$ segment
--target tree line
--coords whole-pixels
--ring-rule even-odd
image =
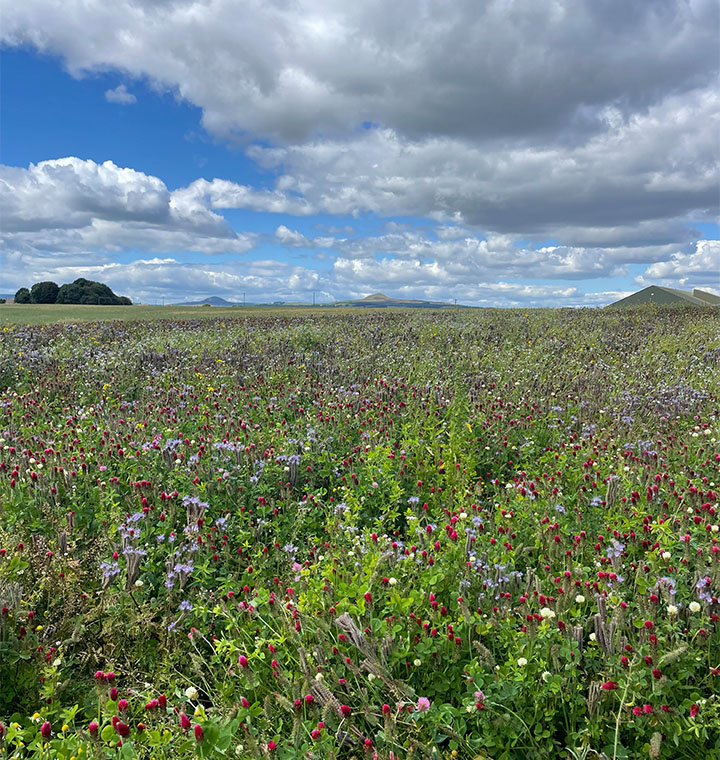
[[[131,299],[123,296],[117,296],[106,284],[88,280],[84,278],[78,278],[73,282],[58,286],[55,282],[47,281],[36,283],[29,289],[24,287],[19,289],[14,296],[14,302],[18,304],[72,304],[95,305],[132,305]]]

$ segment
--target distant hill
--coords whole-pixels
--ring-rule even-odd
[[[457,306],[453,303],[410,299],[400,299],[392,298],[380,293],[376,293],[367,296],[362,299],[339,301],[333,304],[334,306],[343,307],[374,308],[390,308],[394,307],[401,308],[470,308],[463,306]]]
[[[185,302],[174,305],[183,306],[201,306],[206,305],[228,307],[239,305],[239,304],[234,303],[217,296],[212,296],[200,301]]]
[[[262,307],[285,307],[294,308],[303,307],[326,308],[341,307],[374,308],[421,308],[430,309],[453,308],[473,308],[466,306],[462,306],[447,302],[392,298],[380,293],[374,293],[362,299],[351,299],[327,303],[320,303],[281,301],[248,303],[247,306]],[[198,301],[188,301],[176,304],[176,306],[205,306],[226,307],[241,306],[242,304],[230,302],[221,297],[214,296]]]

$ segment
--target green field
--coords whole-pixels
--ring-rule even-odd
[[[351,310],[331,307],[275,306],[213,307],[170,305],[165,306],[153,305],[113,306],[42,304],[2,304],[0,308],[0,325],[21,324],[37,325],[42,324],[120,320],[126,321],[166,319],[171,320],[181,320],[205,318],[237,318],[247,314],[255,315],[273,313],[293,314],[324,313],[330,311],[334,313]]]
[[[710,760],[720,755],[720,311],[683,309],[389,310],[274,308],[20,306],[1,309],[18,320],[0,329],[0,756],[19,760],[230,760],[647,760]]]

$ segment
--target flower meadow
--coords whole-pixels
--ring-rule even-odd
[[[231,320],[108,322],[5,327],[0,335],[0,753],[11,758],[378,758],[383,760],[720,757],[720,504],[720,311],[642,309],[629,311],[564,310],[245,314]]]

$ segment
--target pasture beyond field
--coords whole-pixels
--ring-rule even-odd
[[[127,321],[164,319],[169,320],[179,320],[217,318],[229,319],[242,317],[248,314],[257,314],[280,313],[286,315],[329,312],[336,313],[349,310],[330,307],[290,306],[277,307],[269,306],[212,307],[172,305],[163,306],[153,305],[111,306],[43,304],[1,304],[0,309],[0,325],[21,324],[39,325],[44,324],[117,320]]]

